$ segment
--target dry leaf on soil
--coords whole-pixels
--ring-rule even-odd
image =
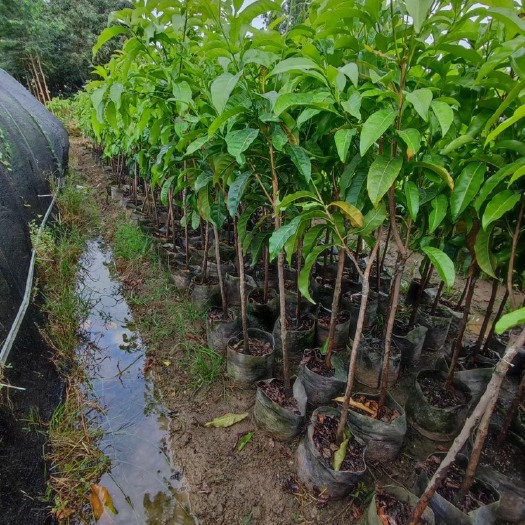
[[[211,421],[206,423],[205,426],[208,427],[224,428],[229,427],[245,419],[248,415],[248,413],[236,414],[232,413],[228,413],[224,415],[219,417],[218,417]]]
[[[94,516],[97,521],[101,518],[105,512],[106,508],[114,514],[118,514],[114,506],[112,498],[107,489],[107,488],[100,485],[91,485],[91,493],[90,500]]]

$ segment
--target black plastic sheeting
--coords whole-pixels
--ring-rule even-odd
[[[67,166],[69,145],[67,132],[61,123],[19,83],[4,71],[0,69],[0,345],[9,331],[23,296],[31,252],[31,245],[29,233],[29,223],[43,215],[51,202],[51,197],[40,197],[49,194],[49,178],[53,175],[59,177],[63,176]]]

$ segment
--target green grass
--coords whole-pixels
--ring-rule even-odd
[[[137,227],[125,222],[120,222],[114,233],[113,243],[112,246],[114,255],[136,265],[144,259],[151,260],[151,246],[152,242],[150,237]]]
[[[197,390],[205,386],[215,383],[221,376],[224,362],[224,358],[216,352],[204,346],[198,346],[186,349],[186,357],[189,363],[190,380],[190,384],[193,389]]]

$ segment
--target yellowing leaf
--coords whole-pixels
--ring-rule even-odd
[[[350,437],[347,437],[341,444],[338,450],[335,452],[333,460],[333,470],[339,471],[343,462],[345,458]]]
[[[337,206],[350,221],[353,227],[362,227],[364,222],[363,214],[354,206],[343,201],[335,201],[330,204],[330,206]]]
[[[163,364],[167,367],[169,367],[171,365],[171,361],[163,361]]]
[[[208,427],[224,428],[229,427],[245,419],[248,415],[248,413],[236,414],[232,413],[228,413],[224,415],[219,417],[218,417],[211,421],[206,423],[205,426]]]
[[[114,514],[118,514],[114,506],[112,498],[107,489],[107,488],[100,485],[91,485],[91,491],[90,500],[94,516],[97,521],[101,518],[105,511],[107,509]]]

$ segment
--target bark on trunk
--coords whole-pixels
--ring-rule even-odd
[[[238,234],[238,229],[235,227],[235,238],[237,249],[237,253],[239,264],[240,291],[241,311],[243,338],[243,345],[244,353],[248,355],[249,349],[248,325],[247,312],[247,304],[246,285],[245,278],[244,259],[242,251],[242,242]]]
[[[494,320],[488,335],[485,341],[482,352],[484,353],[487,351],[494,334],[496,324],[503,314],[504,309],[509,295],[507,288],[500,303],[500,304]]]
[[[473,352],[472,358],[474,361],[482,345],[487,328],[493,311],[498,289],[499,284],[498,280],[494,279],[493,278],[492,283],[491,295],[488,303],[487,308],[480,331],[478,338],[475,344]]]
[[[332,369],[332,351],[338,314],[339,314],[339,305],[341,293],[345,261],[345,252],[343,248],[339,248],[339,256],[337,273],[331,309],[331,316],[327,343],[326,364],[328,369]]]
[[[215,241],[215,250],[216,262],[221,298],[223,314],[224,319],[227,319],[228,315],[228,307],[226,294],[221,268],[221,263],[219,241],[219,234],[217,226],[213,224],[214,235]]]

